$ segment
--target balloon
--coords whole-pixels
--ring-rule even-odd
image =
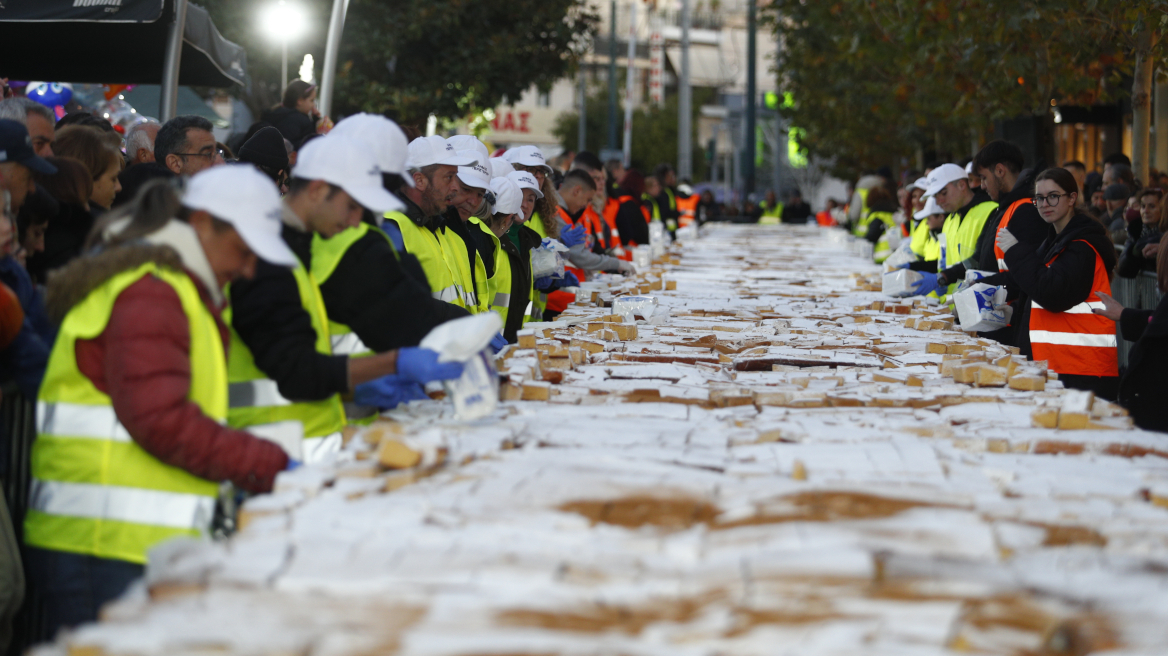
[[[51,107],[61,106],[65,105],[72,99],[73,95],[72,85],[67,83],[55,83],[41,82],[34,85],[30,83],[27,92],[27,97],[41,104]]]

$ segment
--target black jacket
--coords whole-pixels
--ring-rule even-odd
[[[1086,301],[1090,293],[1094,278],[1096,251],[1100,256],[1107,271],[1113,270],[1116,262],[1115,252],[1105,228],[1088,215],[1079,213],[1072,218],[1061,234],[1056,234],[1053,226],[1048,226],[1047,238],[1034,251],[1020,243],[1006,252],[1005,257],[1011,278],[1026,297],[1015,312],[1018,328],[1016,344],[1024,354],[1030,355],[1029,320],[1030,299],[1051,312],[1062,312]]]
[[[1147,430],[1168,432],[1168,403],[1164,403],[1164,390],[1168,389],[1168,295],[1164,295],[1154,311],[1130,309],[1124,309],[1119,323],[1124,339],[1137,342],[1130,349],[1127,369],[1120,381],[1118,399],[1120,404],[1128,409],[1136,425]]]
[[[44,238],[44,251],[29,257],[27,261],[27,269],[34,280],[44,284],[48,272],[65,265],[80,255],[85,241],[95,222],[95,214],[80,205],[61,202],[59,215],[51,220],[46,227]]]
[[[632,192],[620,187],[613,193],[612,198],[617,199],[628,197],[633,198],[620,203],[615,219],[616,226],[623,244],[647,245],[649,241],[649,231],[645,216],[641,210],[641,202],[633,196]]]
[[[1128,238],[1119,259],[1116,272],[1120,276],[1126,278],[1134,278],[1142,271],[1149,271],[1154,272],[1156,268],[1156,259],[1143,257],[1143,250],[1147,245],[1160,242],[1162,235],[1157,225],[1144,225],[1140,219],[1128,223],[1127,230]]]
[[[315,121],[311,117],[292,108],[280,106],[265,114],[261,119],[269,122],[278,129],[282,136],[296,147],[308,136],[316,133]]]
[[[1001,221],[1010,205],[1019,200],[1034,197],[1036,173],[1032,168],[1021,171],[1012,191],[999,195],[998,208],[988,217],[978,242],[975,257],[978,270],[989,271],[998,271],[997,259],[994,249],[997,234]],[[1033,203],[1020,205],[1014,213],[1008,226],[1010,233],[1024,246],[1031,249],[1037,248],[1047,237],[1049,225],[1044,221]],[[1010,286],[1008,276],[1000,274],[985,278],[986,284]]]
[[[789,223],[804,224],[812,214],[810,206],[805,202],[793,204],[786,204],[781,215],[781,221],[784,223]]]
[[[406,346],[416,346],[432,328],[446,321],[469,315],[466,310],[433,298],[428,284],[417,270],[416,260],[395,252],[386,236],[373,229],[349,247],[331,276],[320,287],[330,320],[347,325],[355,332],[364,344],[374,351],[383,352]],[[414,204],[407,202],[406,216],[412,211],[420,212]]]
[[[518,249],[507,233],[500,240],[501,247],[510,260],[512,278],[507,318],[503,332],[504,338],[510,343],[517,343],[517,331],[521,329],[530,299],[529,294],[532,283],[532,278],[529,255],[532,248],[538,248],[542,240],[535,231],[523,225],[512,227],[511,231],[518,231]]]
[[[315,348],[317,336],[308,312],[304,309],[292,270],[259,260],[253,279],[233,282],[229,288],[232,326],[252,354],[258,368],[277,383],[281,395],[291,400],[314,401],[348,391],[348,356],[321,355]],[[284,225],[282,232],[285,241],[296,254],[306,268],[311,269],[311,235]]]

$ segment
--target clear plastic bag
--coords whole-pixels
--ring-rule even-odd
[[[649,296],[622,296],[614,299],[612,309],[614,314],[621,315],[625,323],[635,323],[635,317],[639,316],[648,321],[652,317],[658,306],[657,298]]]
[[[886,273],[882,276],[882,293],[895,297],[906,297],[914,295],[914,285],[923,278],[922,273],[906,269],[900,269],[892,272]]]
[[[531,260],[532,274],[534,278],[539,278],[548,276],[559,277],[563,277],[565,268],[562,256],[557,252],[541,248],[533,248],[531,251]]]

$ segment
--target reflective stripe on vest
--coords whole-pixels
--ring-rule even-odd
[[[292,402],[281,395],[278,389],[278,384],[273,380],[267,378],[228,383],[229,402],[230,408],[240,408],[262,406],[285,406],[292,405]]]
[[[433,298],[469,309],[467,300],[470,295],[461,285],[461,271],[458,267],[458,263],[451,261],[450,246],[444,243],[443,234],[447,231],[440,227],[437,232],[418,225],[404,214],[397,212],[387,212],[385,219],[396,223],[401,233],[405,250],[418,259],[427,278]],[[469,271],[469,260],[462,265]],[[469,259],[464,246],[464,259]]]
[[[332,351],[334,355],[358,356],[372,352],[363,342],[356,333],[349,331],[336,334],[330,335],[330,342]],[[336,326],[340,326],[340,324],[330,323],[330,325]]]
[[[31,482],[29,508],[47,515],[142,524],[195,532],[207,529],[213,518],[216,498],[212,497],[139,488],[97,484],[42,480],[34,478]]]
[[[1032,198],[1023,198],[1012,203],[1006,210],[998,226],[998,232],[1007,227],[1016,210],[1021,206],[1025,204],[1033,204]],[[997,234],[995,234],[994,251],[997,262],[998,270],[1001,272],[1008,271],[1008,267],[1004,259],[1004,252],[999,245]]]
[[[1095,376],[1118,376],[1117,343],[1115,323],[1105,317],[1092,313],[1091,309],[1104,307],[1099,293],[1111,294],[1111,286],[1103,259],[1089,242],[1079,239],[1095,252],[1094,273],[1091,291],[1084,301],[1064,312],[1051,312],[1032,301],[1028,328],[1034,360],[1047,360],[1050,369],[1060,374]],[[1045,266],[1049,267],[1060,255],[1056,254]]]
[[[347,422],[339,393],[314,401],[291,401],[280,393],[277,382],[269,378],[256,364],[249,348],[232,326],[231,332],[231,345],[228,355],[229,402],[228,425],[263,437],[261,427],[279,426],[289,422],[295,424],[300,438],[327,435],[342,430]],[[324,302],[314,276],[302,266],[298,265],[290,270],[296,284],[301,308],[308,316],[315,335],[313,345],[317,354],[332,356],[330,327]],[[271,440],[281,445],[291,458],[303,461],[299,445],[294,441]],[[230,322],[231,311],[225,313],[225,320]]]
[[[169,285],[177,295],[188,322],[190,374],[187,400],[197,405],[204,415],[222,423],[228,412],[227,365],[219,324],[200,296],[197,286],[186,274],[150,262],[108,278],[68,311],[52,350],[38,397],[38,434],[31,453],[32,497],[25,523],[25,543],[40,548],[145,564],[147,551],[160,542],[176,536],[197,536],[209,529],[219,485],[162,462],[135,443],[117,417],[110,398],[81,373],[76,361],[76,341],[92,339],[104,332],[119,296],[126,288],[149,275]]]
[[[679,219],[679,226],[683,227],[696,223],[697,214],[696,211],[700,198],[697,194],[693,194],[686,198],[677,198],[675,203],[680,214]]]

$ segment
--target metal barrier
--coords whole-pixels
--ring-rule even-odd
[[[1154,310],[1159,304],[1162,294],[1159,290],[1156,274],[1152,272],[1141,272],[1134,278],[1123,278],[1116,275],[1112,280],[1112,296],[1127,308]],[[1116,326],[1117,336],[1119,365],[1121,370],[1126,368],[1131,347],[1133,343],[1123,339],[1118,322]]]
[[[3,478],[3,490],[18,542],[23,543],[23,524],[28,504],[32,445],[36,435],[35,416],[35,403],[24,398],[14,385],[6,385],[1,389],[0,410],[0,426],[8,443],[7,453],[0,453],[0,458],[5,458],[7,471]],[[44,619],[40,610],[40,604],[28,583],[26,569],[26,589],[24,605],[13,621],[14,636],[8,651],[8,656],[18,656],[33,644],[47,639]]]

